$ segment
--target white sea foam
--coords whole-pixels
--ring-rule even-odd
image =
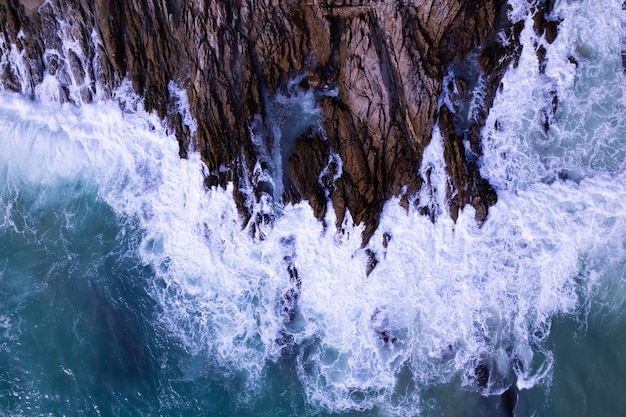
[[[419,207],[426,208],[433,218],[440,218],[448,215],[447,192],[451,185],[446,170],[445,161],[443,157],[443,139],[439,130],[439,126],[435,124],[431,141],[424,151],[422,162],[420,169],[420,176],[425,179],[425,183],[419,193],[418,197]]]
[[[622,5],[612,1],[563,2],[557,3],[552,17],[564,19],[559,26],[559,34],[552,45],[534,33],[531,15],[526,16],[524,29],[521,36],[524,47],[518,67],[509,70],[503,80],[503,91],[496,99],[483,133],[485,150],[484,164],[481,171],[499,189],[523,188],[538,181],[552,181],[560,176],[577,181],[598,172],[622,172],[625,162],[626,121],[623,116],[626,106],[626,90],[620,56],[621,34],[620,18]],[[541,75],[533,43],[546,47],[547,63],[545,73]],[[544,118],[550,121],[548,132],[544,131]]]
[[[79,104],[101,98],[103,94],[103,89],[96,76],[100,69],[98,64],[97,51],[94,55],[84,48],[90,44],[95,52],[103,46],[96,29],[92,29],[85,40],[86,33],[79,29],[77,25],[71,22],[73,17],[54,12],[54,16],[58,30],[56,34],[58,41],[47,39],[42,39],[45,49],[42,58],[42,62],[36,65],[43,65],[43,78],[39,79],[38,69],[31,66],[26,57],[27,50],[23,46],[27,44],[23,30],[18,31],[15,39],[8,39],[4,34],[0,34],[0,69],[6,73],[12,74],[13,82],[3,84],[10,89],[16,89],[15,82],[19,83],[21,94],[32,96],[45,103],[60,103],[66,101]],[[54,5],[50,2],[50,8],[55,9]]]
[[[191,113],[187,92],[180,84],[170,81],[168,84],[168,90],[170,95],[175,101],[176,107],[175,105],[176,110],[182,117],[182,123],[189,129],[189,133],[192,138],[197,130],[197,123]]]
[[[29,94],[28,85],[24,81],[28,76],[28,67],[24,58],[24,50],[20,51],[15,43],[8,40],[3,33],[0,33],[0,68],[7,68],[20,83],[22,89],[21,92],[25,94]],[[21,30],[17,37],[23,37]]]

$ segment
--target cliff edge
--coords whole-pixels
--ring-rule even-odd
[[[447,192],[452,218],[468,203],[476,209],[476,220],[482,223],[497,200],[496,192],[480,175],[477,164],[480,157],[480,133],[503,73],[519,53],[518,37],[524,22],[509,22],[505,0],[403,0],[399,1],[321,0],[282,1],[182,0],[5,0],[0,5],[0,80],[2,87],[35,97],[45,95],[61,102],[81,103],[114,96],[116,89],[127,79],[148,110],[157,112],[178,138],[181,158],[191,149],[199,151],[207,167],[206,182],[209,187],[235,181],[235,196],[250,226],[271,221],[271,214],[255,211],[256,203],[264,199],[270,202],[308,200],[320,219],[331,202],[340,225],[348,209],[356,223],[365,223],[364,243],[375,230],[384,202],[397,195],[405,206],[416,204],[425,215],[435,216],[418,198],[419,191],[431,181],[419,175],[423,153],[438,122],[444,142],[444,155],[450,180]],[[481,98],[468,115],[467,102]],[[544,19],[545,5],[538,4],[536,13]],[[182,110],[181,101],[188,102],[189,116]],[[444,91],[449,100],[440,100]]]

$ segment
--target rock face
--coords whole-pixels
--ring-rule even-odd
[[[185,157],[190,147],[200,152],[208,168],[205,181],[209,187],[235,181],[236,197],[248,221],[254,224],[269,221],[267,213],[255,212],[256,200],[289,201],[308,200],[320,218],[331,201],[340,225],[348,209],[356,223],[365,223],[364,243],[376,228],[384,201],[400,195],[404,205],[415,204],[416,193],[429,181],[419,176],[423,150],[429,144],[436,121],[440,124],[451,183],[449,192],[452,217],[466,204],[474,205],[478,222],[484,220],[497,193],[480,176],[476,161],[480,155],[479,133],[504,70],[520,50],[516,38],[522,26],[507,21],[505,0],[378,0],[247,0],[51,0],[37,8],[39,1],[4,0],[0,5],[0,76],[2,87],[31,95],[46,95],[60,101],[88,102],[100,97],[110,98],[126,78],[134,91],[145,97],[145,108],[158,112],[179,139],[181,157]],[[453,90],[444,85],[444,77],[451,66],[473,70],[487,88],[477,114],[460,116],[471,92],[467,88],[468,80],[458,79]],[[276,105],[280,98],[307,96],[318,102],[316,120],[290,132],[290,109]],[[197,126],[186,123],[179,92],[184,91]],[[459,108],[439,107],[439,98],[446,87]],[[472,146],[465,150],[464,139]]]

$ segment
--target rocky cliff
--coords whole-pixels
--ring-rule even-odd
[[[212,186],[234,181],[237,200],[251,227],[271,220],[271,211],[257,211],[255,202],[308,200],[318,216],[322,217],[330,201],[341,224],[347,208],[355,221],[366,224],[365,242],[375,230],[384,201],[399,195],[403,205],[416,204],[425,215],[435,216],[416,196],[431,180],[419,174],[424,149],[429,143],[437,121],[444,139],[444,154],[450,179],[448,193],[452,217],[468,203],[475,207],[477,221],[482,222],[497,199],[495,190],[480,176],[477,164],[481,156],[480,134],[503,72],[520,51],[517,37],[524,23],[508,21],[506,0],[283,0],[47,0],[1,0],[0,5],[0,79],[3,87],[33,96],[46,95],[56,100],[78,103],[112,97],[125,79],[130,81],[133,90],[145,98],[145,108],[158,112],[179,140],[181,158],[192,148],[200,152],[207,166],[206,184]],[[545,7],[552,7],[541,2],[533,6],[540,22],[547,23]],[[188,122],[180,100],[188,101],[195,125]],[[447,104],[439,102],[443,91],[448,95]]]

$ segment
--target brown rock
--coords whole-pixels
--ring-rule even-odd
[[[533,15],[534,29],[535,33],[540,36],[544,36],[546,40],[549,44],[552,44],[556,38],[558,34],[558,25],[560,24],[560,20],[557,20],[553,18],[549,18],[548,16],[551,11],[552,7],[549,3],[545,8],[536,8]]]
[[[26,16],[31,16],[44,2],[45,4],[45,0],[20,0],[20,2],[24,7],[25,12]]]
[[[147,109],[156,111],[178,136],[181,156],[185,158],[190,142],[201,154],[207,166],[207,186],[222,185],[235,180],[235,196],[245,214],[247,186],[255,186],[250,174],[258,159],[271,167],[266,151],[274,140],[268,102],[292,79],[304,75],[301,88],[314,88],[320,93],[323,133],[308,130],[295,143],[293,154],[285,158],[284,180],[286,201],[310,200],[317,216],[322,216],[330,199],[340,225],[348,209],[356,223],[365,223],[364,243],[375,230],[384,202],[393,196],[414,196],[425,181],[418,175],[424,148],[428,145],[437,116],[444,72],[451,63],[464,61],[470,52],[480,47],[478,59],[484,72],[504,72],[503,56],[515,56],[517,30],[506,21],[505,0],[360,1],[356,0],[257,1],[97,0],[53,0],[35,10],[30,7],[39,1],[9,0],[0,4],[0,21],[6,22],[0,31],[6,41],[3,50],[22,41],[28,66],[4,65],[0,70],[3,87],[31,94],[46,72],[57,78],[69,101],[90,101],[94,96],[96,78],[101,83],[104,96],[109,98],[125,77],[129,78],[135,91],[144,96]],[[471,189],[450,200],[455,212],[469,202],[477,208],[477,215],[489,202],[474,162],[467,162],[450,114],[438,118],[447,124],[445,149],[455,187]],[[173,79],[187,90],[191,112],[198,126],[193,138],[181,119],[168,86]],[[479,131],[499,83],[499,77],[491,77],[488,86],[490,91],[475,126],[468,128],[472,149],[480,154]],[[320,183],[320,174],[328,167],[330,154],[339,155],[343,169],[339,178]],[[62,47],[64,39],[73,39],[81,48],[68,53]],[[496,42],[502,29],[513,42],[506,48]],[[252,128],[263,134],[264,144],[254,143],[249,133]],[[328,91],[335,89],[337,97],[328,97]],[[96,33],[99,39],[95,44],[90,34]],[[62,31],[58,21],[68,23]],[[16,36],[22,29],[24,38]]]

